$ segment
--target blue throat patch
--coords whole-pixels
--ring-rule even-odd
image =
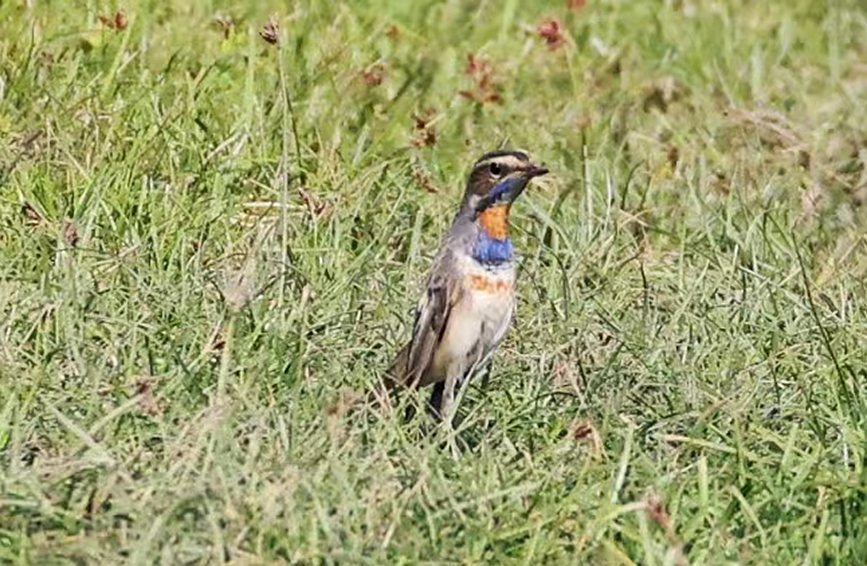
[[[514,178],[510,178],[494,186],[489,193],[492,202],[496,202],[502,195],[509,191],[515,190],[520,187],[520,185],[526,182],[524,179]]]
[[[513,260],[513,247],[510,238],[500,239],[493,238],[481,229],[473,249],[473,258],[481,263],[495,265]]]

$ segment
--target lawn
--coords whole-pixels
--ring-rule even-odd
[[[229,2],[214,0],[91,2],[0,0],[0,564],[261,564],[867,564],[867,6],[858,0],[481,1]],[[518,313],[487,377],[473,380],[461,403],[462,422],[450,433],[365,400],[411,331],[414,304],[433,255],[455,212],[469,168],[481,153],[502,147],[522,148],[553,171],[526,191],[513,210],[513,238],[520,257]]]

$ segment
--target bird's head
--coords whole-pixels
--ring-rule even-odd
[[[462,204],[462,208],[472,210],[474,217],[493,207],[508,206],[518,198],[532,178],[546,174],[548,170],[533,163],[525,152],[509,150],[486,153],[476,162],[470,174]]]

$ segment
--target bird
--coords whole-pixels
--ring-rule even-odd
[[[433,261],[416,308],[411,339],[399,352],[383,378],[385,388],[390,393],[435,385],[427,405],[434,418],[451,424],[456,408],[456,394],[472,375],[485,366],[510,326],[515,308],[516,257],[509,233],[510,208],[532,179],[548,173],[548,169],[533,163],[526,152],[513,150],[499,150],[482,155],[472,167],[458,211]]]

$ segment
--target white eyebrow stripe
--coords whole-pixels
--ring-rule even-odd
[[[520,169],[525,167],[529,163],[512,155],[501,156],[493,157],[477,163],[474,168],[475,169],[487,166],[494,163],[498,163],[505,168],[512,169]]]

